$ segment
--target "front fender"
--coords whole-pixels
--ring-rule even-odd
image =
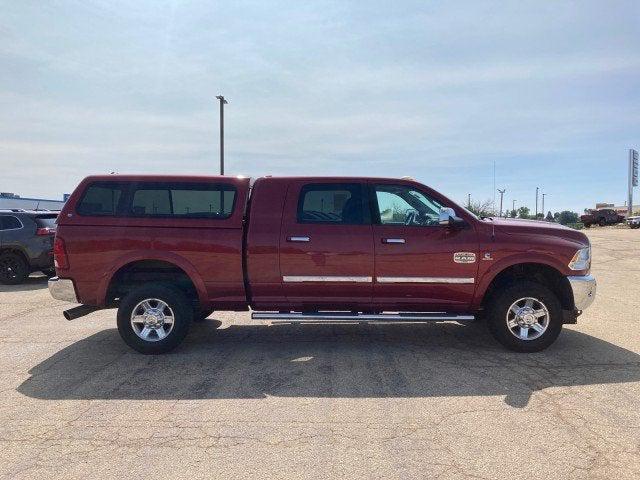
[[[552,256],[546,254],[534,252],[512,254],[502,258],[493,263],[480,274],[473,301],[471,307],[473,311],[479,308],[486,293],[494,279],[502,272],[508,268],[520,264],[541,264],[558,270],[561,274],[565,275],[566,265],[564,265],[557,259]]]

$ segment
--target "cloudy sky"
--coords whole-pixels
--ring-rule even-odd
[[[602,200],[622,204],[626,198],[627,148],[640,146],[640,1],[561,2],[397,1],[320,2],[104,1],[53,2],[0,0],[0,190],[27,196],[59,198],[87,174],[108,172],[179,173],[217,173],[218,163],[218,111],[214,96],[221,93],[230,99],[226,112],[226,154],[228,174],[412,176],[463,202],[469,192],[476,199],[493,198],[493,166],[495,161],[497,188],[506,188],[505,202],[534,207],[536,185],[547,193],[547,209],[582,209]]]

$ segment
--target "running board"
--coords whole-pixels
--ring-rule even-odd
[[[308,313],[290,312],[268,312],[254,311],[251,316],[253,320],[271,320],[276,322],[291,323],[373,323],[382,322],[389,323],[447,321],[457,321],[466,322],[475,320],[474,315],[464,315],[441,313],[437,312],[431,313],[389,313],[371,314],[355,312],[312,312]]]

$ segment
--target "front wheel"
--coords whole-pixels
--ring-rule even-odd
[[[117,320],[118,330],[125,343],[138,352],[145,354],[159,354],[171,351],[181,343],[187,334],[193,317],[193,310],[186,296],[179,290],[168,286],[151,284],[139,287],[129,292],[122,300],[118,309]]]
[[[562,329],[562,308],[557,296],[547,288],[535,282],[519,281],[496,295],[488,305],[487,324],[492,334],[502,345],[511,350],[519,352],[537,352],[545,349],[556,340]]]

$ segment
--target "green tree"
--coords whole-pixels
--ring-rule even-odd
[[[480,217],[489,217],[495,215],[492,209],[492,200],[488,199],[484,201],[472,201],[470,205],[466,208]]]
[[[514,209],[509,212],[509,216],[512,218],[516,218],[517,214],[517,210]]]
[[[545,220],[549,222],[553,222],[554,221],[554,217],[550,210],[545,219]]]
[[[518,209],[518,214],[519,218],[523,219],[527,219],[530,218],[530,210],[528,207],[524,206],[523,206]]]
[[[558,220],[559,224],[566,225],[578,223],[579,219],[579,217],[578,213],[570,211],[562,211],[559,215]]]

